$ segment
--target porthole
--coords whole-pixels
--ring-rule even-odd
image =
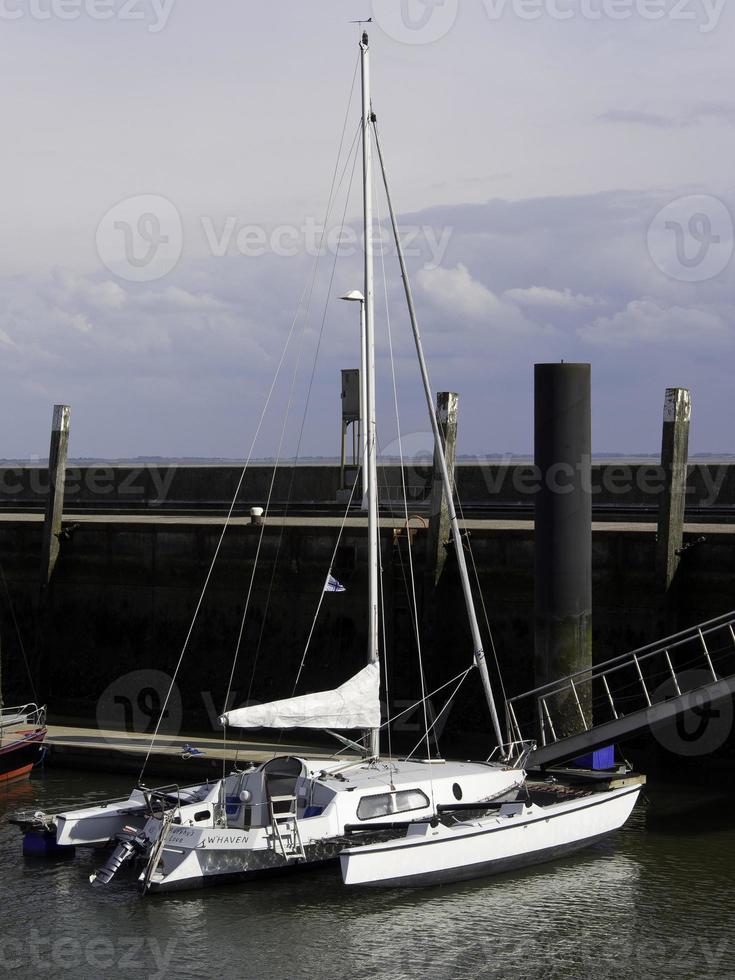
[[[458,783],[454,783],[452,787],[453,794],[456,800],[460,801],[462,799],[463,795],[462,789]]]

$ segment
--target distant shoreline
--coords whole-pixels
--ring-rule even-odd
[[[68,467],[113,466],[125,467],[130,466],[174,466],[185,467],[244,466],[244,460],[235,458],[142,456],[131,458],[76,457],[68,460]],[[533,455],[510,453],[460,454],[457,458],[457,465],[507,465],[533,463]],[[624,464],[660,462],[660,455],[655,453],[592,453],[592,463],[603,464],[619,463]],[[292,458],[282,458],[278,465],[315,466],[340,466],[339,457],[301,457],[296,460]],[[48,466],[48,458],[14,459],[0,459],[0,468],[44,468]],[[735,463],[735,454],[721,453],[696,453],[689,456],[689,463]],[[431,465],[431,456],[422,453],[415,455],[406,454],[404,460],[412,465]],[[270,456],[251,460],[250,466],[271,466],[277,461]],[[400,460],[398,456],[379,456],[379,463],[386,465],[397,465]]]

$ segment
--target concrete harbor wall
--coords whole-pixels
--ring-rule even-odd
[[[99,516],[68,517],[46,612],[41,616],[35,606],[42,527],[40,515],[0,517],[0,550],[6,582],[30,659],[39,674],[40,691],[57,716],[84,718],[116,727],[129,709],[138,719],[153,716],[165,692],[155,679],[144,685],[146,694],[130,692],[129,678],[137,671],[173,673],[219,536],[222,521],[209,517]],[[338,533],[338,518],[273,518],[266,526],[234,683],[237,703],[290,696]],[[228,530],[182,667],[171,724],[182,714],[187,729],[211,730],[211,719],[221,710],[259,539],[259,529],[242,519]],[[664,635],[666,620],[655,576],[655,529],[654,525],[596,524],[593,536],[593,652],[598,662]],[[509,695],[533,687],[533,526],[529,522],[468,521],[481,586]],[[361,665],[365,640],[366,540],[362,520],[352,521],[343,533],[333,570],[347,591],[325,595],[298,691],[335,686]],[[677,583],[677,613],[680,628],[735,608],[735,534],[726,525],[689,526],[684,537],[686,548]],[[401,520],[384,519],[381,539],[385,580],[387,657],[392,701],[403,707],[418,697],[419,677],[406,585],[406,532]],[[471,651],[452,554],[435,596],[434,633],[425,646],[429,690],[468,666]],[[446,734],[483,733],[489,729],[486,708],[471,677],[461,690],[446,722]],[[6,700],[27,698],[21,654],[6,600],[1,605]],[[419,598],[423,587],[425,530],[417,526],[413,538]],[[399,722],[404,740],[410,741],[419,719]]]
[[[97,510],[172,509],[201,510],[226,508],[232,499],[241,473],[238,465],[182,465],[163,462],[142,464],[69,466],[66,472],[65,500],[68,511],[80,506]],[[457,489],[462,502],[471,507],[532,507],[539,487],[539,477],[532,462],[471,462],[464,460],[457,465]],[[631,462],[621,459],[591,464],[591,489],[594,507],[656,509],[664,486],[663,468],[655,462]],[[340,483],[340,468],[334,464],[279,466],[272,490],[272,500],[282,506],[287,500],[294,509],[334,505]],[[735,519],[735,464],[727,461],[693,462],[688,469],[687,508],[696,508],[705,518],[707,510],[718,513],[718,519]],[[48,489],[48,472],[43,466],[0,465],[0,510],[43,509]],[[240,508],[265,504],[273,472],[273,465],[259,464],[251,466],[238,499]],[[410,500],[418,503],[428,498],[432,481],[432,460],[420,458],[409,462],[405,468],[405,482]],[[380,495],[383,501],[400,499],[402,482],[398,465],[379,466]],[[569,476],[562,471],[554,473],[555,489],[563,492]]]

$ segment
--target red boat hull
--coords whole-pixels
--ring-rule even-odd
[[[22,731],[14,734],[14,740],[0,748],[0,785],[27,777],[40,757],[46,733],[46,728]]]

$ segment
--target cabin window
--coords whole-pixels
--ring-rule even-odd
[[[452,787],[453,794],[456,800],[462,800],[463,794],[461,787],[458,783],[454,783]]]
[[[194,820],[198,822],[204,821],[209,819],[211,814],[209,810],[204,810],[194,813]]]
[[[429,806],[429,799],[419,788],[391,793],[380,794],[362,798],[358,804],[357,813],[358,818],[362,820],[373,819],[392,814],[396,814],[418,809],[423,809]]]

